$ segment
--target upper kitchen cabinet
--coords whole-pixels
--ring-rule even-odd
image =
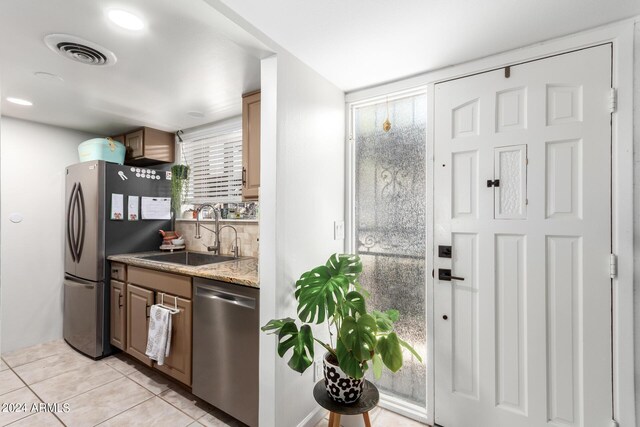
[[[243,200],[255,200],[259,198],[260,176],[260,138],[261,96],[260,92],[255,92],[243,95],[242,111],[243,141],[243,183],[242,192]]]
[[[124,142],[126,149],[126,154],[125,163],[129,165],[146,166],[162,163],[170,163],[174,162],[175,148],[175,141],[174,134],[150,128],[145,127],[124,135]]]

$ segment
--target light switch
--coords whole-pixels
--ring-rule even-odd
[[[344,225],[344,221],[334,221],[334,240],[343,240],[345,236]]]

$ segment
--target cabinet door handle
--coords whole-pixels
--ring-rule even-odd
[[[150,305],[146,305],[146,317],[147,319],[150,318],[150,307],[151,307]]]
[[[243,167],[242,172],[242,185],[245,186],[246,186],[246,169],[247,168]]]
[[[120,294],[119,293],[118,302],[120,308],[123,307],[122,300],[123,296],[124,295]]]

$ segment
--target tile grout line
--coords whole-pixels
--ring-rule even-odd
[[[69,350],[74,351],[70,348],[68,349],[61,349],[60,352],[55,353],[40,357],[36,359],[31,360],[25,363],[11,367],[6,361],[3,356],[2,359],[6,365],[12,368],[17,368],[43,359],[61,354]],[[22,351],[27,349],[31,347],[28,347],[17,351]],[[53,342],[57,342],[59,340],[52,340],[54,341],[49,341],[49,343]],[[60,341],[62,342],[67,343],[64,341]]]
[[[31,391],[41,403],[45,403],[43,399],[34,391],[18,373],[14,371],[12,367],[2,359],[7,366],[25,386],[29,391]],[[35,416],[37,413],[31,414],[14,421],[8,425],[13,424],[32,416]],[[66,427],[66,425],[58,416],[56,412],[50,412],[62,425]]]
[[[138,406],[156,397],[156,395],[155,395],[143,400],[140,402],[108,418],[99,422],[99,423],[92,425],[95,427],[105,423],[110,420],[128,411],[133,409]],[[133,380],[131,380],[127,377],[129,380],[135,383]]]
[[[179,411],[183,413],[194,421],[196,421],[197,422],[199,418],[197,419],[188,414],[180,408],[168,401],[164,399],[161,395],[162,393],[157,395],[161,400],[167,403]],[[205,411],[205,415],[209,413],[208,411]],[[163,393],[168,390],[170,390],[168,389],[164,391],[163,392]]]

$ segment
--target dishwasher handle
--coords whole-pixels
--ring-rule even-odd
[[[256,305],[256,300],[253,298],[237,295],[232,293],[228,293],[217,290],[205,286],[195,285],[196,296],[216,300],[218,300],[222,302],[244,307],[246,308],[255,309]]]

